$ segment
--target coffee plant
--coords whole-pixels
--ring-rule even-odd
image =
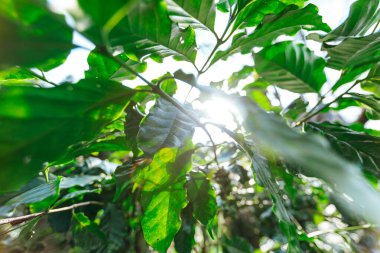
[[[0,11],[0,252],[108,252],[222,252],[226,253],[255,252],[378,252],[380,216],[380,133],[378,129],[380,117],[380,0],[351,0],[348,16],[333,28],[324,22],[318,10],[318,1],[293,0],[76,0],[65,11],[46,0],[2,0]],[[86,52],[88,67],[78,76],[79,58],[75,58],[77,49]],[[61,66],[73,61],[66,73]]]

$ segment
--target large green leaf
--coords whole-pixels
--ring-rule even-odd
[[[351,5],[350,12],[346,20],[339,26],[326,36],[323,40],[331,40],[348,37],[359,36],[363,36],[375,23],[379,21],[380,17],[380,2],[377,0],[358,0]]]
[[[63,17],[49,12],[45,6],[41,6],[32,1],[22,0],[16,0],[14,1],[6,1],[1,4],[0,9],[0,68],[16,65],[20,65],[32,67],[36,67],[46,62],[52,58],[66,57],[72,47],[72,30],[66,24]]]
[[[322,18],[318,14],[318,10],[316,6],[310,4],[302,9],[297,9],[293,6],[288,8],[278,15],[267,16],[262,25],[258,27],[254,32],[248,35],[243,32],[236,35],[235,36],[230,47],[223,51],[218,51],[213,58],[212,63],[225,58],[235,53],[242,52],[249,52],[254,47],[261,47],[269,45],[275,39],[281,35],[293,35],[301,29],[310,30],[319,30],[327,32],[331,30],[326,24],[322,22]]]
[[[127,14],[134,9],[134,7],[138,4],[139,0],[109,0],[105,5],[103,0],[78,0],[79,5],[86,16],[89,17],[89,23],[86,29],[83,33],[95,43],[98,45],[103,45],[105,41],[103,36],[115,36],[119,35],[122,31],[121,26],[126,24],[124,19]],[[106,35],[105,32],[111,33]],[[120,26],[117,25],[121,22]]]
[[[171,21],[169,17],[166,3],[162,0],[149,1],[145,0],[139,3],[128,16],[126,24],[122,24],[123,29],[120,34],[110,35],[110,41],[113,46],[122,45],[130,58],[137,61],[143,57],[152,57],[158,60],[164,57],[171,56],[175,56],[176,59],[194,62],[196,57],[196,49],[195,32],[192,27],[188,27],[184,30],[179,28],[179,26]]]
[[[334,124],[326,123],[321,124],[309,123],[305,126],[307,131],[318,133],[326,137],[335,151],[343,157],[357,164],[360,164],[363,169],[380,177],[380,138],[370,135],[364,133],[356,132],[345,126]]]
[[[190,158],[192,153],[189,151],[185,151],[184,147],[180,149],[177,148],[163,148],[155,154],[151,163],[140,171],[136,179],[136,185],[142,186],[144,191],[150,192],[158,190],[165,187],[174,181],[180,176],[185,174],[191,167],[191,162]]]
[[[59,189],[60,179],[58,178],[51,182],[42,184],[35,187],[19,194],[9,200],[0,207],[0,216],[4,216],[8,214],[14,210],[17,206],[29,204],[35,204],[37,208],[36,211],[41,211],[45,210],[58,199],[59,195]]]
[[[239,98],[235,100],[243,114],[244,120],[244,127],[251,135],[250,139],[259,146],[261,150],[269,150],[288,161],[297,165],[302,173],[306,175],[321,178],[331,186],[338,193],[343,193],[353,200],[347,203],[346,207],[351,212],[362,216],[375,223],[379,223],[379,205],[380,196],[367,182],[362,176],[359,168],[353,164],[343,159],[334,152],[329,146],[326,140],[319,136],[307,135],[301,134],[289,128],[284,122],[274,115],[268,114],[247,99]]]
[[[34,85],[33,80],[34,82],[35,76],[26,70],[20,67],[14,67],[12,68],[11,68],[0,71],[0,85],[6,85],[4,84],[10,85],[8,84],[15,85],[23,85],[21,84],[28,85]]]
[[[86,15],[90,17],[92,22],[91,26],[97,28],[101,33],[101,30],[113,16],[117,15],[116,13],[122,9],[124,11],[119,15],[127,15],[139,1],[135,0],[109,0],[105,5],[103,0],[78,0],[79,5]]]
[[[181,210],[187,205],[186,192],[183,186],[184,184],[184,180],[181,182],[177,182],[158,192],[143,194],[142,199],[144,213],[141,222],[145,240],[156,250],[161,253],[167,252],[167,250],[181,226],[181,221],[180,216]]]
[[[0,88],[0,159],[2,164],[0,172],[0,191],[8,191],[17,188],[34,177],[44,168],[43,164],[64,157],[68,147],[81,141],[88,141],[95,137],[105,125],[120,116],[129,98],[134,94],[133,90],[111,81],[91,80],[83,80],[76,84],[65,84],[55,88],[47,89],[28,87],[5,86]]]
[[[189,202],[193,205],[193,213],[194,217],[204,225],[207,226],[214,217],[217,211],[216,196],[215,192],[210,182],[207,178],[205,174],[200,172],[190,172],[190,179],[186,184]]]
[[[85,73],[86,78],[114,79],[117,80],[119,79],[124,80],[129,79],[127,80],[132,80],[137,77],[132,73],[128,71],[123,68],[114,60],[109,57],[104,55],[96,49],[89,54],[87,61],[89,65],[89,69]],[[141,73],[145,71],[148,65],[144,62],[137,62],[128,58],[126,54],[121,54],[115,57],[117,57],[134,70],[139,73]]]
[[[301,44],[295,44],[291,42],[282,42],[277,44],[267,47],[262,50],[254,56],[256,70],[260,76],[270,83],[284,89],[300,93],[311,92],[315,92],[320,90],[322,86],[326,81],[326,77],[324,72],[325,62],[322,58],[316,56],[305,46]]]
[[[188,147],[179,149],[169,148],[163,148],[155,155],[151,164],[140,172],[137,180],[137,184],[142,186],[141,202],[144,212],[141,222],[145,240],[158,252],[166,252],[181,226],[180,212],[187,204],[185,185],[186,181],[185,175],[191,169],[191,160],[192,150]]]
[[[371,68],[375,64],[380,61],[380,32],[366,36],[357,38],[350,38],[343,40],[339,45],[330,45],[325,42],[323,49],[327,51],[328,57],[327,66],[334,69],[343,70],[340,79],[336,83],[333,88],[335,90],[344,84],[355,80],[363,73]]]
[[[325,45],[324,48],[328,53],[329,58],[328,63],[328,67],[340,70],[341,69],[351,69],[351,68],[364,66],[369,64],[373,64],[380,61],[380,32],[368,36],[357,38],[349,38],[344,40],[343,42],[336,46]]]
[[[206,28],[213,31],[214,27],[216,12],[214,0],[167,0],[168,4],[168,10],[170,17],[172,21],[186,27],[191,26],[195,28]]]
[[[287,5],[298,4],[302,6],[304,1],[300,0],[290,0],[286,1],[272,0],[259,0],[255,1],[250,1],[238,12],[232,29],[250,27],[255,26],[260,24],[266,15],[273,14],[277,14],[283,10],[284,10]]]
[[[140,148],[147,154],[153,154],[163,147],[178,147],[182,145],[186,139],[191,139],[194,131],[194,125],[186,115],[185,115],[169,102],[161,98],[157,102],[156,106],[152,109],[147,117],[141,125],[138,135],[138,143]]]

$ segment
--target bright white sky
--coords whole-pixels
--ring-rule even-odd
[[[47,78],[53,81],[58,82],[70,75],[74,80],[78,80],[84,77],[84,71],[88,68],[87,59],[88,51],[83,49],[74,49],[64,64],[58,68],[51,71],[47,74]],[[245,65],[253,65],[251,57],[240,55],[229,57],[228,61],[222,61],[210,68],[209,71],[200,77],[199,82],[206,85],[212,81],[217,81],[228,78],[234,72],[239,70]],[[309,2],[318,6],[324,22],[330,25],[333,29],[345,20],[348,14],[350,5],[356,0],[310,0]],[[152,61],[148,61],[148,70],[142,75],[151,80],[160,76],[169,71],[172,73],[180,68],[187,72],[195,72],[190,63],[173,61],[171,58],[166,58],[163,64],[159,64]],[[232,107],[224,101],[216,101],[207,103],[208,110],[214,121],[221,123],[228,123],[229,127],[234,127],[231,114],[226,112]],[[198,67],[202,65],[209,53],[213,45],[214,41],[207,33],[202,31],[197,33],[198,45],[204,45],[203,49],[198,54],[197,61]],[[77,7],[76,0],[48,0],[54,10],[58,12]],[[360,109],[352,107],[344,110],[341,114],[346,121],[354,121],[360,113]],[[285,106],[291,103],[298,95],[284,90],[280,90],[282,102]],[[339,77],[339,72],[331,70],[326,72],[328,79],[328,83],[325,88],[326,91],[329,85],[334,83]],[[74,38],[75,43],[91,49],[94,46],[79,35],[75,33]],[[188,91],[189,87],[183,84],[179,84],[177,99],[183,101]],[[320,44],[308,40],[307,45],[318,55],[324,55],[320,50]],[[216,27],[217,32],[223,30],[226,17],[218,14],[216,24],[222,24]],[[366,124],[367,127],[380,130],[380,121],[371,121]],[[306,97],[311,100],[311,107],[316,100],[316,96],[311,94]],[[246,84],[254,80],[252,76],[241,82],[241,84]],[[138,84],[142,84],[138,79],[132,83],[128,81],[128,86]],[[191,93],[190,99],[197,96],[196,90]]]

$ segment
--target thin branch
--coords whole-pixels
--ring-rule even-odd
[[[276,98],[279,102],[281,108],[285,108],[283,106],[283,104],[280,97],[278,90],[276,86],[272,86],[274,87],[274,94]]]
[[[9,218],[1,219],[0,220],[0,225],[8,224],[15,225],[19,224],[26,221],[52,213],[57,213],[75,209],[81,207],[89,205],[105,205],[101,202],[93,201],[89,201],[85,202],[79,203],[73,205],[55,209],[48,210],[44,212],[40,212],[22,216]]]
[[[28,68],[21,68],[24,70],[35,77],[56,87],[59,85],[46,79],[46,77],[44,75],[42,76],[36,73]],[[43,74],[42,70],[41,73]]]
[[[310,119],[319,113],[323,110],[330,106],[332,104],[339,100],[341,98],[357,85],[357,84],[361,82],[361,80],[358,80],[352,85],[344,92],[335,98],[335,99],[321,107],[321,108],[305,117],[296,123],[295,126],[298,126]]]
[[[190,95],[192,90],[193,90],[194,86],[191,86],[185,98],[184,103],[186,103]]]
[[[374,228],[377,227],[371,224],[366,224],[364,225],[354,226],[342,228],[334,229],[323,231],[315,231],[308,234],[307,235],[309,238],[314,237],[315,237],[331,233],[335,233],[351,231],[366,229]]]
[[[375,33],[380,23],[380,19],[376,24],[371,34]]]
[[[211,52],[206,61],[200,70],[199,73],[200,74],[204,73],[209,68],[206,68],[206,67],[212,58],[212,57],[216,51],[222,43],[220,40],[217,40],[217,42]]]
[[[206,61],[198,73],[199,74],[201,74],[207,71],[211,65],[206,68],[212,57],[216,51],[219,47],[221,45],[227,41],[231,35],[232,35],[233,31],[224,39],[224,38],[235,19],[237,10],[237,7],[235,7],[234,11],[228,22],[228,23],[221,37],[217,39],[217,42],[207,59]]]
[[[223,42],[226,42],[234,32],[237,29],[233,29],[227,37],[225,39],[224,37],[227,33],[230,27],[234,22],[236,18],[238,13],[238,8],[236,4],[234,8],[235,9],[233,9],[231,14],[230,15],[228,23],[223,35],[222,34],[222,38],[221,36]]]

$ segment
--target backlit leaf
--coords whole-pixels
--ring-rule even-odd
[[[55,88],[48,89],[29,87],[22,87],[8,86],[0,88],[0,158],[2,165],[0,172],[0,191],[7,191],[17,188],[37,175],[44,167],[44,162],[51,162],[64,157],[68,147],[81,141],[88,141],[95,137],[105,125],[119,117],[128,101],[134,92],[130,89],[112,81],[88,80],[83,80],[76,84],[65,84]]]
[[[295,44],[291,42],[283,42],[267,47],[262,50],[254,56],[256,66],[256,70],[261,77],[270,83],[284,89],[299,93],[311,92],[315,92],[320,90],[322,86],[326,81],[326,77],[324,72],[325,62],[322,58],[316,56],[305,46],[301,44]]]

